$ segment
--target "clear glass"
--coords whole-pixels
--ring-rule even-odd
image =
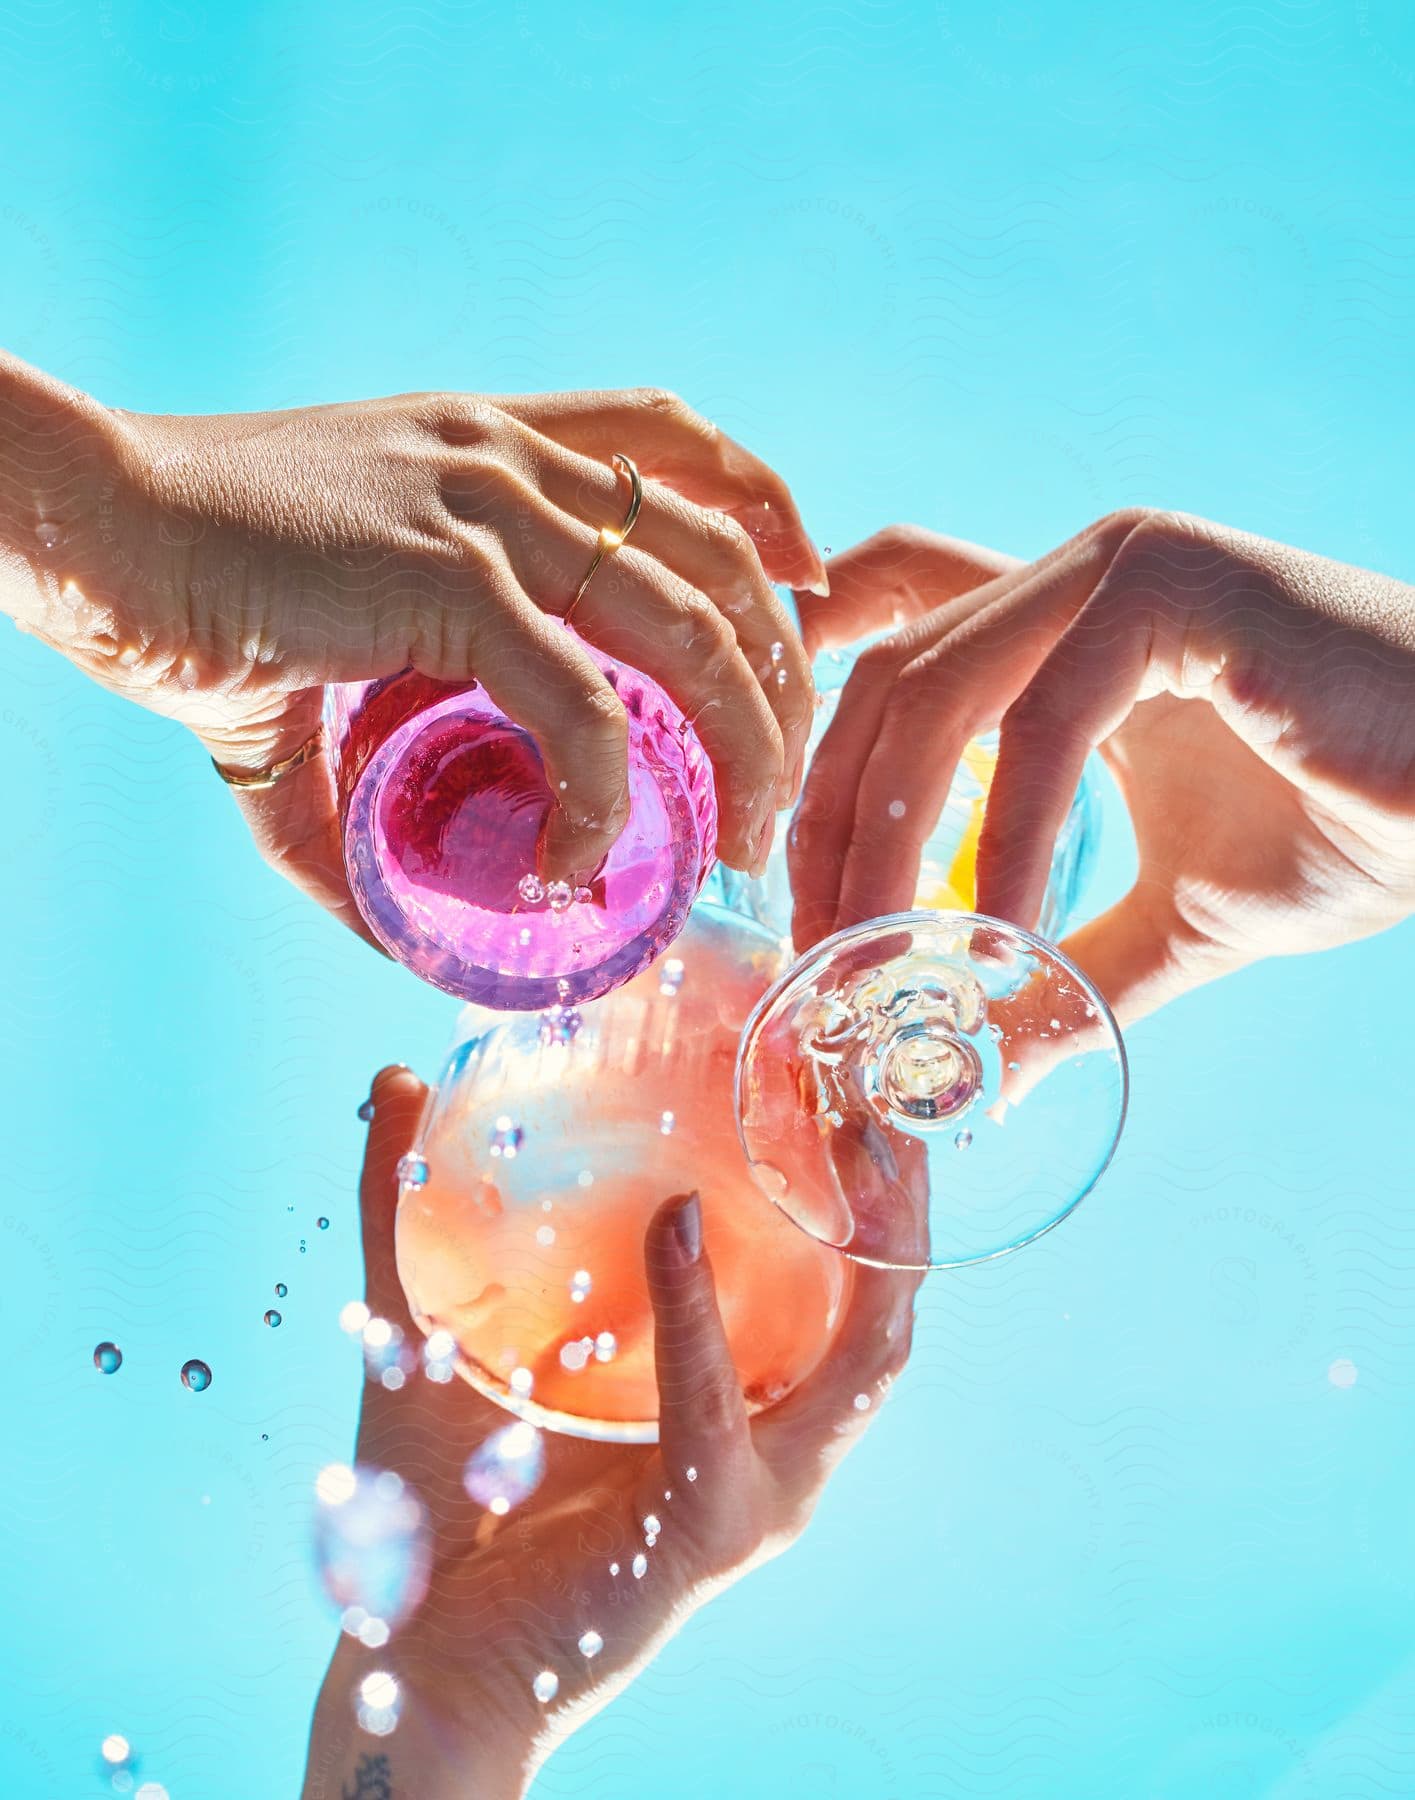
[[[1123,1125],[1129,1085],[1123,1041],[1100,994],[1060,952],[1032,934],[972,913],[919,911],[874,921],[840,932],[808,952],[759,1002],[742,1035],[735,1083],[742,1148],[764,1193],[811,1237],[862,1263],[908,1269],[956,1267],[1000,1256],[1033,1240],[1068,1216],[1107,1167]]]
[[[630,820],[599,870],[580,888],[541,880],[536,872],[541,834],[555,800],[531,735],[497,708],[480,684],[440,684],[411,672],[374,682],[329,687],[325,708],[350,885],[362,915],[388,952],[431,985],[496,1010],[529,1010],[592,999],[629,980],[678,935],[716,855],[716,807],[711,768],[691,724],[655,681],[583,645],[616,686],[629,718]]]

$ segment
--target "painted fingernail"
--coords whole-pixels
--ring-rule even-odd
[[[701,1211],[699,1195],[695,1190],[681,1203],[672,1216],[672,1227],[676,1244],[685,1264],[695,1264],[700,1255],[702,1247],[702,1232]]]

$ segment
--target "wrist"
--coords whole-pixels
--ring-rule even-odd
[[[0,609],[63,645],[64,590],[71,584],[90,590],[103,565],[104,514],[111,520],[123,462],[124,418],[84,393],[0,351]]]
[[[470,1793],[482,1800],[521,1800],[532,1774],[534,1745],[517,1724],[490,1706],[449,1710],[421,1685],[393,1644],[375,1653],[342,1636],[323,1681],[312,1724],[302,1800],[465,1800]],[[373,1710],[360,1715],[365,1680],[376,1673],[387,1673],[397,1685],[392,1726],[383,1734],[375,1727],[390,1721]],[[386,1697],[377,1689],[371,1690],[374,1701]]]

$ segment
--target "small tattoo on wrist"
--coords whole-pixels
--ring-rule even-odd
[[[394,1800],[390,1764],[386,1755],[365,1754],[361,1758],[353,1778],[353,1785],[344,1787],[341,1800]]]

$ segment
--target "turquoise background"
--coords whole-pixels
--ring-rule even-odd
[[[676,388],[787,473],[819,541],[837,546],[900,516],[1033,555],[1119,504],[1176,506],[1412,578],[1415,18],[1400,0],[1005,7],[879,3],[643,9],[369,3],[187,7],[136,0],[8,0],[0,9],[0,334],[12,349],[119,406],[186,411],[274,407],[436,386],[495,391],[651,382]],[[1132,1125],[1110,1176],[1067,1226],[1015,1260],[927,1285],[914,1364],[795,1550],[715,1603],[543,1773],[539,1796],[956,1796],[1382,1800],[1415,1791],[1415,1271],[1409,1013],[1415,930],[1333,954],[1258,968],[1135,1029]],[[121,1730],[176,1800],[292,1793],[331,1630],[307,1572],[306,1513],[315,1469],[348,1452],[360,1372],[335,1315],[358,1287],[355,1108],[384,1060],[433,1067],[453,1007],[373,957],[260,866],[194,741],[93,688],[39,645],[1,630],[0,701],[6,848],[3,1082],[8,1181],[0,1214],[5,1419],[0,1792],[26,1800],[101,1794],[97,1744]],[[93,1344],[111,1336],[127,1356],[116,1378],[93,1372]],[[216,1372],[200,1397],[177,1380],[193,1354]],[[280,1332],[260,1323],[277,1279],[290,1284]],[[1123,879],[1126,845],[1113,833],[1102,885]]]

